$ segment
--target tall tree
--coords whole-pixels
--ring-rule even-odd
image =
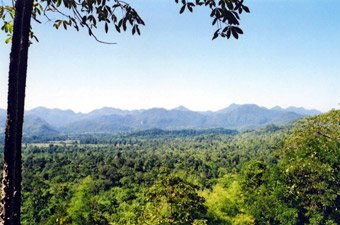
[[[2,208],[1,219],[3,220],[3,224],[20,224],[21,185],[21,145],[24,109],[25,89],[26,82],[27,64],[29,38],[31,15],[33,4],[33,0],[18,0],[15,5],[16,13],[15,12],[13,35],[12,45],[10,57],[9,80],[8,87],[8,97],[7,118],[5,136],[4,161],[3,174],[3,191],[1,200],[3,209]]]
[[[81,27],[88,29],[89,35],[94,37],[97,41],[103,42],[96,37],[93,31],[97,27],[97,23],[103,24],[106,33],[109,31],[109,24],[113,24],[113,26],[119,33],[122,30],[126,31],[128,26],[131,26],[132,34],[140,34],[139,25],[144,25],[144,22],[135,10],[126,2],[118,0],[96,0],[91,1],[83,0],[41,0],[37,3],[32,0],[14,0],[16,7],[6,6],[0,6],[0,17],[5,24],[1,27],[9,36],[5,42],[9,42],[12,37],[12,44],[10,61],[7,118],[5,139],[4,158],[3,193],[1,202],[3,206],[1,217],[4,224],[20,224],[21,174],[21,145],[24,110],[25,88],[26,84],[28,51],[30,37],[35,37],[30,28],[31,18],[40,23],[38,18],[40,14],[50,21],[49,13],[58,13],[62,18],[54,21],[54,27],[58,29],[61,25],[66,29],[73,26],[77,31]],[[239,27],[240,14],[244,11],[249,13],[249,9],[243,3],[244,0],[198,0],[192,1],[188,0],[174,1],[181,4],[180,14],[186,10],[193,12],[194,7],[199,6],[205,6],[210,8],[213,20],[212,24],[218,26],[212,38],[221,37],[230,38],[231,36],[238,38],[243,32]],[[6,12],[12,17],[15,13],[13,27],[10,21],[6,21]],[[118,17],[116,11],[118,9],[123,12],[122,16]],[[11,34],[13,30],[13,37]]]
[[[340,220],[340,213],[339,209],[340,201],[340,192],[339,194],[340,181],[340,110],[334,110],[325,114],[307,118],[296,124],[291,136],[287,139],[282,153],[282,157],[278,165],[281,171],[283,195],[284,201],[296,209],[298,224],[338,224]]]

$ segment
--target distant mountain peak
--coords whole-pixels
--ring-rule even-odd
[[[303,107],[298,107],[292,106],[285,108],[283,108],[279,106],[276,106],[270,109],[272,110],[284,112],[293,112],[302,115],[316,115],[321,114],[321,112],[317,110],[313,109],[306,109]]]
[[[118,112],[122,112],[123,110],[116,108],[110,107],[106,107],[106,106],[99,109],[96,109],[90,112],[89,114],[108,114]]]
[[[217,111],[217,113],[228,113],[240,107],[241,105],[242,107],[242,105],[234,103],[231,104],[227,107],[223,109]]]
[[[34,108],[28,111],[28,112],[33,113],[37,112],[38,113],[50,112],[54,111],[57,112],[61,112],[75,114],[75,112],[73,110],[69,109],[65,109],[65,110],[57,108],[49,108],[41,106]]]
[[[271,108],[271,110],[281,111],[285,111],[283,110],[285,109],[279,106],[274,106],[276,107]]]
[[[184,111],[190,111],[190,110],[182,105],[179,106],[171,110]]]
[[[287,108],[286,107],[286,111],[290,112],[294,112],[302,115],[317,115],[323,113],[319,111],[314,109],[306,109],[302,107],[299,107],[291,106]]]
[[[231,104],[226,108],[236,108],[242,105],[240,104],[233,103]]]

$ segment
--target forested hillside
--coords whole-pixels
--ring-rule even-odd
[[[340,168],[340,110],[313,117],[308,117],[291,126],[281,127],[272,125],[253,131],[237,133],[225,130],[202,133],[193,130],[188,132],[154,130],[141,132],[120,136],[94,136],[88,135],[74,141],[33,144],[26,144],[24,149],[22,225],[73,224],[81,225],[106,224],[145,224],[218,225],[233,224],[237,225],[268,224],[319,224],[336,225],[340,218],[339,206]]]

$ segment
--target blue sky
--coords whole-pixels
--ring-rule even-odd
[[[339,108],[340,94],[340,2],[336,0],[245,0],[252,13],[242,15],[241,26],[245,33],[239,40],[210,40],[215,29],[211,24],[208,11],[203,9],[197,10],[193,13],[178,14],[180,6],[175,4],[173,0],[147,0],[143,1],[131,0],[131,4],[135,7],[146,22],[146,27],[142,27],[142,36],[138,37],[128,34],[118,34],[113,31],[108,36],[98,29],[98,35],[104,40],[118,42],[118,45],[104,45],[96,42],[84,32],[55,30],[50,23],[32,25],[40,41],[30,47],[26,105],[27,109],[42,106],[86,112],[105,106],[132,109],[158,107],[173,108],[181,104],[193,110],[215,110],[223,108],[232,103],[253,103],[268,107],[279,105],[283,107],[294,105],[326,111],[332,108]],[[6,108],[6,102],[9,46],[4,44],[4,35],[0,33],[0,89],[1,93],[0,108]]]

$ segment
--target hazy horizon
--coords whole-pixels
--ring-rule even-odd
[[[176,109],[176,108],[180,107],[184,107],[189,110],[191,111],[204,112],[210,112],[208,111],[215,112],[224,109],[234,104],[239,105],[255,105],[269,109],[271,109],[275,107],[279,107],[283,109],[286,109],[290,107],[300,108],[304,108],[306,110],[315,110],[319,111],[323,113],[327,112],[333,109],[339,109],[337,108],[332,108],[326,111],[323,111],[317,108],[307,108],[302,106],[298,106],[290,105],[285,107],[277,105],[271,106],[265,106],[254,103],[231,103],[221,108],[215,109],[205,109],[201,110],[193,109],[184,105],[178,105],[173,107],[153,106],[145,108],[132,108],[134,107],[129,108],[125,108],[114,106],[105,105],[100,107],[91,109],[87,111],[78,111],[71,108],[50,107],[45,106],[41,105],[37,106],[34,106],[30,108],[25,107],[25,111],[27,111],[41,107],[51,109],[57,109],[65,111],[66,110],[71,110],[76,113],[88,113],[98,109],[109,108],[132,111],[130,110],[147,110],[157,108],[162,108],[168,110]],[[5,109],[7,108],[0,107],[0,109]]]
[[[119,34],[113,31],[107,36],[100,28],[96,34],[104,40],[118,42],[118,45],[103,45],[96,42],[83,31],[78,33],[73,30],[55,30],[50,23],[33,24],[33,28],[40,41],[30,46],[27,85],[26,110],[39,106],[51,108],[71,109],[77,112],[86,112],[106,106],[130,110],[135,109],[159,107],[170,109],[182,105],[194,111],[218,110],[226,107],[232,103],[244,104],[249,103],[271,108],[278,105],[284,108],[294,106],[315,109],[325,112],[334,108],[338,109],[340,100],[340,65],[337,61],[340,57],[340,2],[331,0],[326,4],[322,0],[310,1],[306,0],[296,1],[245,1],[251,10],[251,14],[242,14],[241,23],[244,33],[239,40],[210,39],[216,28],[211,26],[211,21],[208,10],[197,10],[193,13],[178,14],[180,6],[171,1],[151,0],[147,2],[132,0],[131,5],[135,7],[146,22],[146,26],[141,29],[141,37],[131,36],[130,32]],[[7,82],[10,45],[4,45],[5,35],[1,31],[0,36],[0,108],[7,108]]]

